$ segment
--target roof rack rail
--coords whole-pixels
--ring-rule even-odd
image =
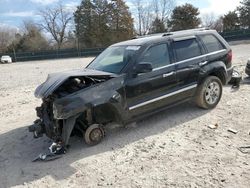
[[[174,31],[173,33],[184,32],[188,32],[191,31],[189,32],[194,31],[200,31],[209,30],[209,28],[205,27],[201,27],[203,28],[197,28],[184,30]]]
[[[170,36],[174,34],[171,32],[167,32],[169,33],[165,33],[161,36],[163,37]]]
[[[146,35],[140,36],[135,36],[131,39],[136,39],[149,37],[156,36],[160,36],[164,37],[174,35],[176,33],[186,32],[199,31],[209,30],[209,28],[205,27],[201,27],[203,28],[199,28],[191,29],[183,30],[171,32],[159,33]]]
[[[177,31],[169,32],[163,34],[162,37],[173,35],[179,33],[196,31],[200,31],[209,30],[209,28],[204,27],[202,28],[197,28],[193,29],[181,30]]]
[[[149,34],[141,36],[135,36],[131,39],[136,39],[149,37],[156,36],[161,36],[165,33],[157,33],[153,34]]]

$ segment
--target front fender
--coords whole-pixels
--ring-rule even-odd
[[[84,89],[72,94],[62,98],[55,100],[53,106],[53,110],[54,118],[57,119],[66,119],[70,117],[85,111],[90,108],[94,108],[94,107],[109,103],[116,103],[115,107],[116,106],[117,106],[121,108],[125,105],[124,96],[123,92],[124,76],[120,75],[122,76],[111,79],[96,86],[89,88]]]

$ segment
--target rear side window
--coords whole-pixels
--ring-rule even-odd
[[[200,36],[201,39],[205,45],[209,53],[217,51],[224,49],[223,45],[220,42],[214,35],[204,35]]]
[[[153,46],[147,50],[145,54],[144,54],[140,60],[140,62],[148,62],[152,64],[153,69],[168,65],[169,63],[170,65],[170,60],[169,55],[168,48],[167,44],[161,44]]]
[[[202,55],[202,53],[199,45],[196,39],[194,38],[192,39],[183,40],[179,41],[175,41],[173,44],[174,49],[175,49],[177,61],[180,61],[192,58],[198,56]]]

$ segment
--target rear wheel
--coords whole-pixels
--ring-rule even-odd
[[[222,85],[221,81],[218,77],[214,76],[210,76],[206,78],[198,87],[195,99],[198,106],[205,109],[211,109],[215,107],[219,102],[221,98],[222,92]]]
[[[104,137],[104,131],[102,127],[98,124],[94,124],[90,126],[86,129],[84,136],[84,137],[86,144],[90,145],[91,146],[96,145],[101,142]]]

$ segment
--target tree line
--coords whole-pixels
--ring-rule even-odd
[[[76,48],[80,49],[98,47],[105,47],[117,42],[130,39],[137,35],[143,35],[188,29],[200,27],[208,27],[216,30],[220,32],[241,29],[250,29],[250,0],[242,0],[240,6],[221,17],[217,17],[213,14],[206,14],[201,17],[199,9],[188,3],[176,7],[176,0],[152,0],[148,1],[140,0],[134,0],[130,7],[126,4],[124,0],[82,0],[80,4],[73,13],[61,4],[38,11],[40,18],[39,23],[26,20],[23,24],[22,32],[17,33],[9,28],[0,27],[0,52],[21,52],[68,48]]]

